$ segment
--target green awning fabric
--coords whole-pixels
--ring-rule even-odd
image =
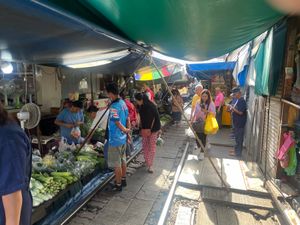
[[[283,23],[277,24],[274,28],[274,37],[272,49],[272,59],[271,64],[272,66],[270,70],[269,87],[270,85],[270,95],[276,95],[277,89],[278,89],[279,81],[283,71],[284,61],[286,42],[286,38],[287,30],[286,21],[283,21]]]
[[[133,0],[129,1],[119,0],[104,1],[94,0],[37,0],[37,1],[64,11],[66,13],[70,13],[102,27],[103,28],[137,43],[143,43],[166,55],[187,60],[204,60],[222,55],[231,51],[251,40],[274,25],[282,16],[280,13],[274,10],[263,0],[191,0],[187,1],[177,0]]]
[[[273,28],[268,35],[268,36],[265,41],[261,44],[256,56],[254,60],[256,72],[255,91],[256,95],[269,95],[270,92],[269,87],[269,78],[271,66],[272,55],[273,35]]]

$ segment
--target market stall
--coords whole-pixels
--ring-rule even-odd
[[[10,43],[1,49],[0,56],[1,75],[0,80],[0,97],[9,113],[15,117],[26,103],[32,103],[39,111],[41,120],[37,122],[38,126],[32,129],[25,129],[32,143],[33,148],[32,179],[30,185],[33,198],[32,224],[62,224],[88,200],[95,192],[112,179],[113,175],[105,166],[103,155],[103,143],[105,130],[97,129],[94,135],[99,142],[97,146],[87,144],[78,152],[78,146],[66,144],[59,136],[58,129],[54,122],[61,109],[63,100],[72,94],[72,101],[79,98],[87,99],[86,105],[92,104],[101,107],[102,101],[108,97],[103,93],[105,84],[110,81],[115,81],[121,84],[124,79],[132,74],[144,58],[143,48],[122,39],[113,39],[108,32],[104,33],[101,29],[91,29],[87,24],[45,9],[30,1],[11,1],[10,3],[0,2],[0,8],[2,12],[1,37],[3,43]],[[134,147],[133,158],[140,150],[140,140],[138,135],[133,137]],[[90,122],[86,118],[86,123],[80,129],[84,138],[90,128]],[[12,26],[16,29],[8,29]]]
[[[225,98],[222,113],[222,124],[226,126],[231,126],[231,116],[227,109],[227,104],[229,104],[232,99],[230,97],[230,91],[235,85],[232,73],[236,63],[234,62],[212,62],[208,63],[204,63],[192,64],[187,65],[187,70],[190,75],[196,78],[202,82],[203,87],[210,90],[212,94],[212,96],[216,96],[215,89],[219,87],[224,94]]]

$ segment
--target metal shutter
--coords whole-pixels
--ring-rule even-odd
[[[265,174],[265,168],[266,170],[265,164],[266,160],[267,142],[268,129],[269,121],[269,98],[265,98],[266,102],[265,100],[264,117],[262,126],[263,128],[263,134],[261,146],[261,151],[260,156],[259,165],[264,174]]]
[[[245,143],[247,150],[247,156],[246,160],[248,161],[252,161],[256,162],[259,161],[262,150],[263,129],[265,113],[265,106],[266,98],[259,96],[255,95],[254,87],[250,87],[249,90],[248,115],[246,127]]]
[[[268,133],[266,149],[266,157],[267,157],[265,161],[267,164],[266,166],[267,172],[266,174],[268,179],[276,177],[277,161],[278,160],[274,157],[276,152],[279,147],[280,142],[281,126],[281,103],[279,98],[270,98],[270,109],[268,123],[269,121],[268,128]]]

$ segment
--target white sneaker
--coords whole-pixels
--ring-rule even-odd
[[[211,144],[209,142],[206,147],[207,149],[211,149]]]
[[[205,153],[201,152],[199,154],[199,158],[198,156],[199,160],[204,160],[204,154]]]

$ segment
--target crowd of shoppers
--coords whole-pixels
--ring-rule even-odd
[[[215,97],[213,102],[211,94],[207,89],[203,89],[203,87],[200,83],[195,86],[195,94],[192,99],[191,120],[192,124],[196,123],[198,124],[205,124],[206,118],[209,113],[212,113],[216,118],[220,129],[222,126],[222,115],[224,103],[224,94],[218,86],[215,90]],[[231,112],[232,123],[232,127],[234,139],[236,143],[234,149],[229,152],[229,156],[241,157],[242,153],[244,136],[244,131],[246,123],[247,115],[247,106],[246,102],[242,96],[241,88],[237,87],[232,90],[232,94],[230,95],[232,98],[231,102],[227,104],[229,113]],[[205,148],[207,148],[207,136],[204,132],[204,129],[196,129],[199,131],[195,132]],[[196,144],[200,151],[199,159],[203,159],[204,155],[200,144],[196,139]]]

